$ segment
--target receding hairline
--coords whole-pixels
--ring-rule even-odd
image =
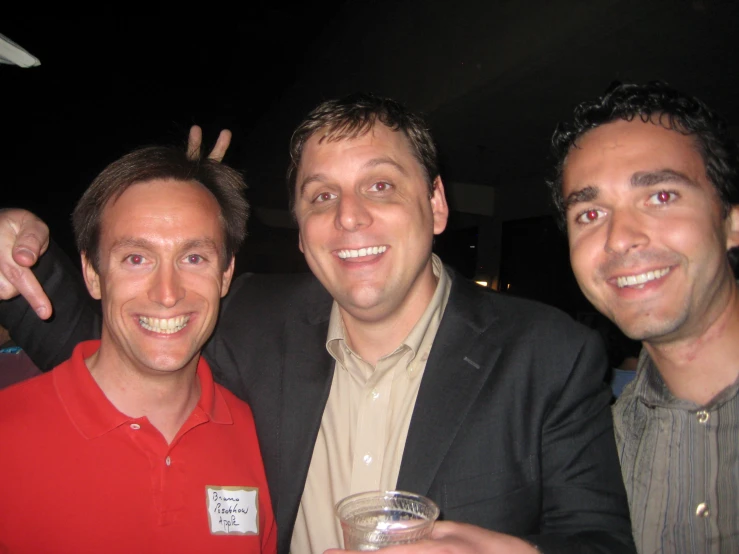
[[[194,239],[188,242],[203,244],[211,242],[224,264],[230,263],[230,259],[227,259],[227,223],[224,210],[214,193],[206,185],[195,179],[186,180],[170,177],[161,178],[156,177],[151,179],[135,181],[119,188],[107,199],[100,212],[100,235],[105,234],[108,210],[129,190],[138,185],[154,185],[168,183],[179,185],[193,185],[195,189],[205,192],[212,201],[217,213],[217,217],[221,234],[220,238],[221,246],[208,238]],[[124,237],[123,239],[114,241],[110,247],[110,251],[127,244],[131,246],[143,246],[154,244],[144,238]],[[83,252],[86,256],[90,253]],[[201,202],[197,203],[202,206]],[[99,251],[96,256],[100,255]]]
[[[427,170],[419,158],[408,134],[399,127],[393,128],[383,123],[379,118],[375,118],[372,124],[359,126],[356,132],[347,133],[337,129],[331,130],[328,124],[315,130],[312,134],[306,136],[301,148],[300,161],[295,170],[294,187],[301,196],[305,189],[306,185],[314,181],[322,181],[326,177],[320,173],[314,173],[299,180],[299,176],[304,159],[306,146],[324,129],[329,128],[328,132],[321,135],[316,141],[319,145],[325,142],[329,143],[356,140],[374,132],[377,125],[381,125],[389,131],[398,134],[404,142],[412,158],[416,161],[427,180],[431,181],[431,177],[427,175]],[[408,175],[407,169],[389,156],[378,156],[365,162],[361,167],[367,169],[385,164],[391,165],[404,175]]]

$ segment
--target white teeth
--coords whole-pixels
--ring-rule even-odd
[[[670,272],[670,267],[652,271],[650,271],[635,275],[617,277],[617,287],[622,288],[628,286],[636,286],[641,289],[645,283],[661,278]]]
[[[145,329],[154,332],[164,334],[172,334],[178,332],[186,326],[189,320],[189,316],[179,316],[167,319],[153,318],[143,316],[139,316],[139,324]]]
[[[357,250],[351,249],[342,250],[338,252],[338,257],[342,259],[362,257],[371,255],[375,255],[383,253],[387,250],[387,246],[376,246],[363,248]]]

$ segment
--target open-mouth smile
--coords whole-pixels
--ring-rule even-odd
[[[661,278],[668,274],[671,270],[670,266],[665,268],[659,269],[638,274],[625,276],[616,277],[616,283],[619,288],[629,287],[642,288],[647,283]]]
[[[357,258],[381,254],[387,250],[387,246],[382,245],[380,246],[374,246],[357,249],[346,249],[338,251],[337,255],[341,259]]]
[[[186,327],[190,317],[185,315],[169,318],[158,318],[143,316],[139,316],[139,323],[143,329],[157,333],[166,334],[172,334],[181,330]]]

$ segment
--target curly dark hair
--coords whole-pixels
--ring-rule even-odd
[[[430,194],[433,194],[434,181],[439,175],[437,149],[430,133],[428,125],[421,116],[412,112],[398,102],[388,98],[379,97],[369,93],[354,93],[339,99],[325,101],[311,111],[295,130],[290,141],[290,161],[287,174],[287,182],[291,213],[294,212],[296,178],[304,147],[307,141],[318,132],[322,132],[321,141],[336,141],[360,137],[371,130],[377,121],[383,124],[392,130],[401,132],[408,138],[413,154],[424,170]]]
[[[645,85],[614,82],[598,100],[581,102],[575,109],[573,121],[566,123],[560,123],[553,134],[552,147],[556,162],[554,178],[547,182],[557,211],[560,226],[566,230],[565,209],[562,191],[562,178],[563,166],[568,154],[573,147],[577,148],[577,140],[591,129],[620,119],[630,121],[637,117],[643,121],[661,125],[665,128],[694,138],[697,148],[703,159],[708,179],[716,189],[726,217],[732,205],[738,202],[737,179],[739,172],[739,156],[736,142],[731,138],[726,120],[697,98],[686,95],[672,88],[663,82],[651,82]]]

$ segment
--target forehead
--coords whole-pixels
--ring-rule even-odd
[[[131,185],[116,199],[109,201],[102,212],[101,227],[103,234],[122,233],[133,235],[145,233],[192,235],[209,235],[220,240],[221,230],[221,210],[214,196],[202,184],[192,181],[179,181],[168,179],[148,181]]]
[[[303,149],[298,170],[299,175],[314,171],[318,167],[330,166],[339,163],[361,163],[373,157],[386,157],[408,166],[420,166],[415,157],[409,140],[402,131],[394,131],[378,121],[366,132],[356,137],[340,138],[334,138],[328,129],[320,129],[307,140]]]
[[[631,121],[621,120],[596,127],[579,138],[568,154],[563,166],[563,192],[565,196],[570,192],[584,186],[594,186],[605,187],[611,182],[620,182],[637,172],[646,171],[674,170],[705,182],[705,166],[693,137],[666,128],[659,124],[650,121],[644,122],[637,118]]]

